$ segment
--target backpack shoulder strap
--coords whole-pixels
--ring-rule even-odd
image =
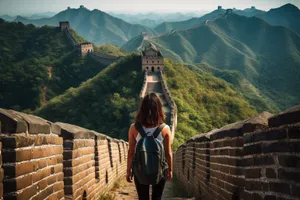
[[[156,128],[156,129],[153,134],[154,138],[157,138],[159,134],[166,125],[164,122],[163,124],[162,124]]]
[[[142,137],[143,138],[147,136],[147,135],[144,130],[141,124],[142,123],[136,122],[135,125],[135,127],[138,131]]]

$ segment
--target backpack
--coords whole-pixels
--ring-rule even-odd
[[[162,124],[155,130],[151,136],[147,136],[141,124],[139,123],[135,123],[135,127],[139,132],[142,138],[138,142],[136,146],[134,157],[132,163],[132,169],[134,178],[137,178],[138,182],[144,185],[151,185],[158,184],[163,177],[165,177],[166,169],[169,167],[166,161],[164,147],[161,141],[157,139],[157,137],[161,131],[167,124]]]

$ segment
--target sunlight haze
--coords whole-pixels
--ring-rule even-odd
[[[255,5],[257,9],[268,10],[275,7],[279,7],[287,3],[291,3],[300,8],[300,0],[294,0],[289,1],[285,0],[237,0],[229,0],[225,1],[215,0],[207,1],[209,0],[163,0],[165,1],[157,0],[148,1],[144,0],[96,0],[63,0],[65,1],[57,0],[48,1],[44,0],[0,0],[0,14],[16,15],[40,13],[49,11],[54,12],[60,12],[70,6],[72,8],[77,8],[82,5],[91,10],[96,9],[107,11],[134,12],[136,13],[141,12],[172,12],[203,11],[210,11],[216,9],[219,4],[225,8],[231,8],[244,9]]]

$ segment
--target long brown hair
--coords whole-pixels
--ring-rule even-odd
[[[135,120],[145,126],[157,126],[161,124],[165,121],[166,117],[163,111],[163,107],[162,102],[159,96],[154,93],[148,93],[144,98],[139,108],[138,114],[136,116]]]

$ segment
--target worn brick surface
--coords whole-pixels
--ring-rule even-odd
[[[242,199],[246,200],[275,199],[288,199],[292,200],[300,198],[300,139],[299,106],[273,117],[268,113],[263,113],[255,117],[239,122],[234,123],[210,132],[206,134],[201,134],[192,138],[178,148],[174,155],[174,170],[176,175],[190,193],[200,199]],[[271,127],[267,124],[271,122]]]

